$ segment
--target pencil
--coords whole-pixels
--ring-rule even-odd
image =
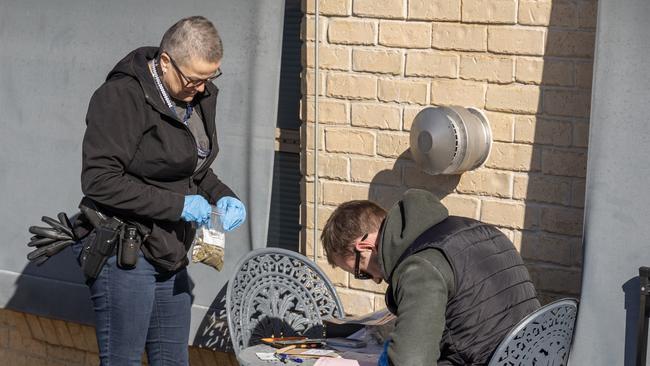
[[[278,354],[283,353],[292,349],[296,348],[298,346],[294,345],[290,345],[276,350],[275,353]]]

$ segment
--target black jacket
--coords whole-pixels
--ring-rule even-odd
[[[81,180],[83,194],[97,203],[103,210],[122,218],[139,222],[151,229],[151,234],[142,246],[143,254],[162,270],[174,271],[187,265],[187,252],[195,234],[191,224],[180,220],[185,195],[202,194],[212,205],[222,196],[234,196],[233,192],[216,176],[210,166],[218,154],[217,134],[215,126],[215,112],[218,89],[211,83],[207,83],[205,91],[195,97],[211,144],[211,153],[196,172],[197,154],[196,142],[191,132],[167,106],[158,93],[146,63],[157,55],[158,47],[143,47],[133,51],[120,61],[108,75],[106,81],[92,96],[86,118],[87,127],[83,142],[83,156]]]

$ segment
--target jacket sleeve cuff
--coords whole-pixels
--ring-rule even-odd
[[[171,201],[171,205],[169,211],[168,210],[169,215],[165,219],[172,221],[178,221],[180,220],[184,205],[184,200],[185,196],[181,194],[176,193],[172,193]]]

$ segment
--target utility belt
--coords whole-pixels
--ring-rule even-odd
[[[136,267],[141,244],[148,237],[149,231],[142,226],[130,223],[113,216],[109,216],[99,210],[96,204],[85,196],[79,206],[81,212],[94,228],[93,232],[82,241],[83,245],[79,258],[81,268],[87,280],[94,280],[98,276],[107,260],[113,255],[117,255],[117,265],[123,269],[132,269]]]

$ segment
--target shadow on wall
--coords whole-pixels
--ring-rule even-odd
[[[233,352],[228,326],[226,303],[226,295],[228,282],[226,282],[213,301],[199,326],[194,339],[191,344],[198,347],[205,348],[215,351],[228,352]]]
[[[377,203],[384,208],[388,210],[392,205],[398,201],[406,190],[413,188],[418,188],[427,190],[438,196],[441,200],[454,191],[460,179],[460,175],[439,175],[435,176],[425,173],[416,167],[415,163],[412,159],[409,150],[406,150],[397,158],[391,170],[383,170],[377,173],[371,181],[368,199]],[[402,185],[395,185],[395,182],[403,182]]]
[[[87,287],[83,282],[83,276],[72,250],[70,246],[58,254],[52,257],[41,266],[37,266],[23,259],[27,264],[14,282],[13,293],[5,307],[18,311],[90,325],[94,324],[94,319],[90,297],[90,293]]]
[[[579,296],[582,264],[582,234],[592,74],[595,40],[596,12],[596,0],[576,2],[553,2],[546,30],[546,42],[542,57],[516,57],[516,82],[528,84],[524,88],[539,88],[536,115],[516,115],[514,121],[513,152],[504,143],[496,142],[492,153],[510,155],[517,161],[517,153],[526,153],[526,149],[531,149],[529,172],[516,173],[514,178],[513,197],[515,201],[522,200],[525,208],[525,218],[520,233],[520,251],[530,271],[542,304],[562,297]],[[540,61],[544,61],[540,74],[537,70]]]
[[[94,325],[93,306],[90,297],[90,291],[83,281],[83,276],[71,247],[54,256],[41,266],[28,263],[14,284],[14,292],[11,298],[7,303],[6,308],[35,315],[89,325]],[[232,347],[228,330],[226,308],[226,282],[209,307],[198,328],[190,345],[214,351],[232,352]],[[195,284],[189,275],[190,289],[194,290]]]

